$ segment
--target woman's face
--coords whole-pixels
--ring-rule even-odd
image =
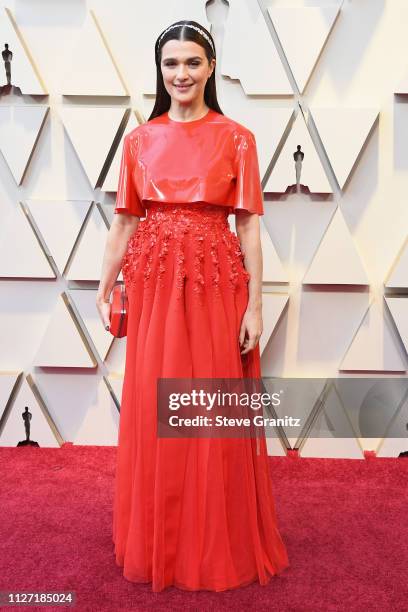
[[[161,67],[165,87],[171,98],[181,104],[189,105],[203,99],[205,86],[215,67],[215,59],[213,58],[209,64],[203,47],[195,42],[189,41],[169,40],[162,46]]]

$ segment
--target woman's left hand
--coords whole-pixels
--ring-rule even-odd
[[[241,355],[248,353],[250,350],[254,349],[258,342],[263,330],[262,312],[261,309],[257,310],[249,310],[247,309],[243,317],[239,337],[239,345],[245,347],[241,351]]]

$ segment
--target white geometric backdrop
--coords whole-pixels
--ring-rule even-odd
[[[261,222],[264,262],[262,370],[264,376],[319,378],[355,377],[408,377],[408,43],[408,5],[407,0],[276,0],[153,0],[143,3],[130,0],[38,1],[0,0],[0,51],[6,41],[13,52],[12,83],[20,88],[0,92],[0,446],[14,445],[24,437],[21,415],[27,405],[32,415],[31,437],[42,446],[58,446],[62,443],[116,445],[126,339],[115,339],[103,328],[96,311],[95,298],[107,232],[112,219],[123,136],[147,118],[153,106],[155,89],[154,40],[167,25],[183,17],[196,20],[211,30],[217,46],[217,84],[219,103],[225,114],[249,127],[256,135],[266,210]],[[362,457],[363,450],[376,450],[380,456],[395,456],[407,447],[405,439],[319,440],[310,436],[300,453],[306,456]],[[293,154],[300,143],[304,153],[299,190],[294,189],[295,173]],[[283,442],[275,438],[268,441],[270,454],[285,454]],[[6,83],[4,67],[0,59],[0,87]]]

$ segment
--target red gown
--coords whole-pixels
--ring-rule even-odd
[[[289,565],[286,548],[278,531],[265,438],[157,438],[157,378],[261,378],[259,344],[246,355],[240,355],[239,330],[248,299],[248,274],[238,238],[229,228],[228,214],[241,209],[263,215],[263,201],[254,133],[235,121],[211,109],[203,118],[186,122],[174,121],[165,113],[136,128],[125,137],[121,165],[115,212],[143,217],[130,240],[121,266],[129,300],[129,311],[125,369],[119,428],[113,514],[113,535],[116,563],[122,567],[124,577],[133,582],[152,582],[152,591],[160,591],[171,585],[184,589],[221,591],[245,585],[257,580],[263,585]]]

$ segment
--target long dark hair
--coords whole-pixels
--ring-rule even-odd
[[[194,28],[198,28],[204,31],[211,40],[215,51],[215,44],[211,35],[202,25],[195,21],[187,20],[180,20],[171,25],[180,27],[171,27],[161,39],[161,34],[157,39],[155,45],[156,81],[156,97],[154,107],[148,119],[148,121],[160,115],[169,110],[171,103],[171,98],[164,85],[161,69],[161,51],[162,47],[167,41],[172,39],[179,40],[186,40],[194,42],[198,44],[204,48],[206,56],[209,63],[216,56],[210,44],[203,35]],[[208,107],[219,113],[224,114],[219,105],[217,98],[215,76],[215,71],[214,69],[206,84],[204,92],[204,100]]]

